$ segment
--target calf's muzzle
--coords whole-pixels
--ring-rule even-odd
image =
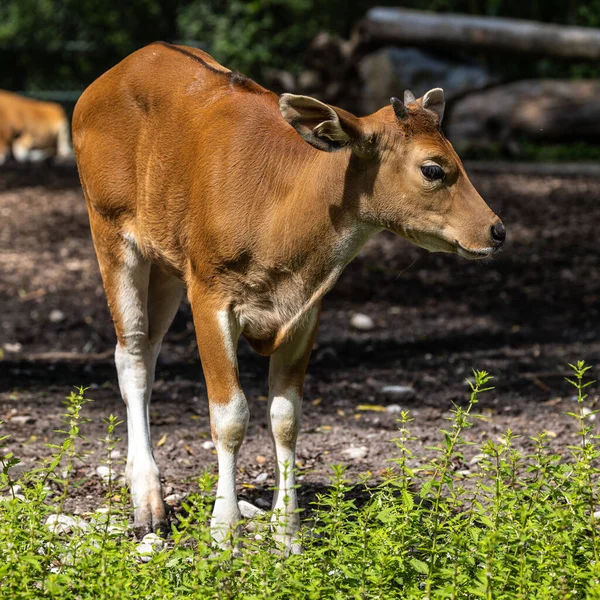
[[[491,226],[491,237],[495,246],[498,248],[502,246],[506,238],[506,231],[504,226],[502,222],[500,222]]]

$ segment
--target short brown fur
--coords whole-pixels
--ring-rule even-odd
[[[473,259],[491,253],[490,230],[500,222],[473,188],[453,148],[441,133],[438,117],[418,100],[409,104],[407,118],[399,121],[390,105],[363,119],[310,98],[285,95],[280,98],[249,80],[227,70],[202,51],[160,43],[139,50],[105,73],[82,94],[73,116],[73,138],[82,185],[89,210],[92,233],[125,367],[155,352],[177,305],[162,310],[165,289],[179,278],[187,286],[210,404],[213,435],[221,460],[229,451],[236,455],[244,435],[247,410],[239,382],[235,350],[239,336],[243,334],[260,354],[271,355],[271,398],[275,404],[272,431],[279,453],[296,444],[298,409],[289,414],[281,395],[301,396],[304,374],[317,326],[320,301],[368,238],[385,227],[430,250],[456,252]],[[154,528],[165,519],[153,495],[151,500],[136,500],[136,523]],[[445,179],[434,182],[425,180],[421,166],[432,161],[444,168]],[[234,524],[237,507],[226,509],[216,501],[214,523]],[[236,495],[229,482],[223,496]],[[153,280],[161,282],[153,292]]]

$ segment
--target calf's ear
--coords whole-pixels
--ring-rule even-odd
[[[439,122],[441,124],[444,114],[445,106],[444,91],[440,88],[434,88],[425,94],[422,99],[423,108],[427,109],[433,112],[438,116]]]
[[[362,148],[365,140],[359,119],[350,113],[341,109],[333,107],[309,96],[286,94],[281,95],[279,102],[279,108],[284,118],[301,136],[306,142],[323,151],[335,151],[345,147]]]

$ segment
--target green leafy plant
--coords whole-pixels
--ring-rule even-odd
[[[10,453],[8,436],[1,437],[0,514],[0,597],[5,598],[174,598],[403,598],[570,599],[599,597],[597,482],[600,473],[598,439],[593,427],[595,413],[586,392],[594,382],[586,378],[590,367],[581,361],[571,366],[574,375],[567,380],[576,388],[577,409],[565,416],[575,424],[573,435],[580,441],[553,451],[545,431],[529,440],[529,450],[516,449],[512,430],[475,446],[465,433],[473,424],[480,395],[491,391],[489,373],[475,370],[468,401],[452,406],[449,426],[441,431],[441,442],[428,450],[430,458],[425,458],[410,430],[412,419],[407,411],[400,414],[395,456],[377,482],[367,474],[358,482],[350,482],[342,466],[333,466],[331,483],[305,514],[300,538],[304,554],[284,557],[274,542],[268,514],[244,526],[243,545],[222,551],[213,547],[209,527],[216,478],[207,472],[197,479],[197,491],[185,498],[173,521],[171,535],[150,554],[142,554],[128,526],[128,494],[117,478],[120,465],[114,454],[120,420],[111,415],[105,420],[104,462],[107,467],[103,505],[83,518],[64,514],[66,502],[88,457],[77,451],[86,398],[82,387],[68,397],[62,441],[50,446],[51,455],[37,468],[14,475],[19,460]]]

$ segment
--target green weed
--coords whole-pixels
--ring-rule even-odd
[[[599,447],[592,425],[595,413],[586,406],[587,364],[578,361],[569,380],[577,391],[577,410],[567,415],[578,424],[580,442],[557,453],[551,450],[545,433],[532,438],[531,452],[514,448],[515,433],[508,431],[496,441],[487,441],[478,447],[476,461],[467,462],[464,453],[477,401],[490,387],[491,375],[476,370],[466,406],[453,406],[451,419],[431,457],[414,468],[419,446],[410,432],[411,416],[404,411],[398,420],[397,457],[374,487],[366,478],[357,484],[347,480],[342,466],[332,466],[331,486],[319,496],[305,516],[301,539],[303,554],[286,558],[274,549],[267,515],[246,529],[241,553],[213,549],[209,529],[215,477],[207,473],[199,477],[197,491],[186,498],[166,542],[154,541],[154,551],[144,556],[128,528],[128,492],[117,484],[114,454],[118,421],[112,414],[106,421],[105,462],[107,469],[104,506],[86,519],[64,515],[65,499],[77,483],[75,467],[87,459],[75,450],[86,400],[84,388],[68,396],[62,443],[48,447],[51,455],[36,468],[12,477],[19,460],[8,451],[8,437],[0,437],[0,488],[4,494],[0,506],[0,597],[13,599],[54,598],[100,599],[243,598],[363,599],[418,598],[553,599],[600,598],[597,493]]]

